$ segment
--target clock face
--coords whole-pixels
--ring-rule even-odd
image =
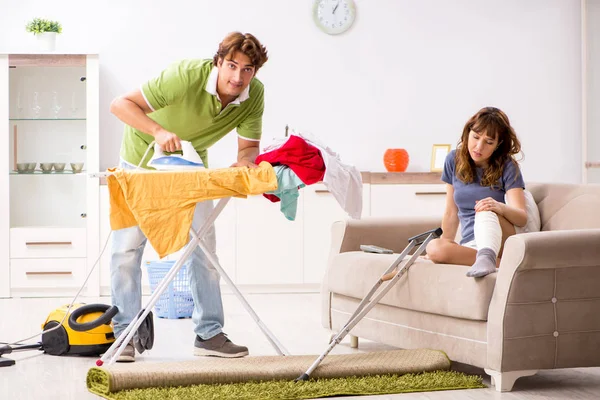
[[[353,0],[314,0],[313,17],[316,24],[325,32],[329,34],[339,34],[345,31],[351,26],[354,21],[356,12]]]

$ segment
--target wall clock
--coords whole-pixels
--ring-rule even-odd
[[[356,12],[355,4],[353,0],[314,0],[313,9],[313,15],[314,21],[319,28],[326,33],[333,35],[343,33],[351,27],[355,19]]]

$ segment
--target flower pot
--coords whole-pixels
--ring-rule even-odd
[[[49,51],[54,51],[55,49],[56,39],[57,33],[55,32],[42,32],[44,33],[36,34],[37,38],[39,46],[40,46],[40,50]]]
[[[384,161],[384,165],[388,172],[405,172],[409,163],[409,156],[408,152],[404,149],[387,149],[384,154],[383,161]]]

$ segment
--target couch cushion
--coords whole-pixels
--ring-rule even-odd
[[[401,308],[466,319],[487,321],[488,310],[495,284],[497,274],[492,274],[480,279],[466,277],[467,266],[443,264],[435,264],[427,260],[419,259],[411,266],[409,270],[382,299],[380,303]],[[338,254],[331,261],[326,284],[329,291],[359,299],[363,298],[399,255],[375,254],[355,251]]]
[[[600,185],[596,184],[566,184],[556,183],[552,184],[532,183],[528,187],[538,205],[541,219],[541,227],[543,231],[558,230],[589,229],[600,228],[600,215],[597,211],[600,207]]]

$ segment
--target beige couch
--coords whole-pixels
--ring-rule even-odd
[[[445,351],[451,360],[484,368],[498,391],[510,391],[517,378],[533,374],[542,369],[600,366],[600,185],[530,184],[528,188],[538,204],[543,231],[512,236],[507,241],[498,272],[479,279],[465,277],[468,266],[436,264],[422,259],[414,263],[407,273],[352,331],[352,345],[357,345],[357,336],[401,348],[431,348]],[[441,219],[368,219],[339,221],[332,226],[332,248],[322,290],[323,302],[323,325],[333,331],[340,330],[363,297],[397,256],[360,252],[360,244],[374,244],[400,252],[406,245],[409,237],[441,225]]]

